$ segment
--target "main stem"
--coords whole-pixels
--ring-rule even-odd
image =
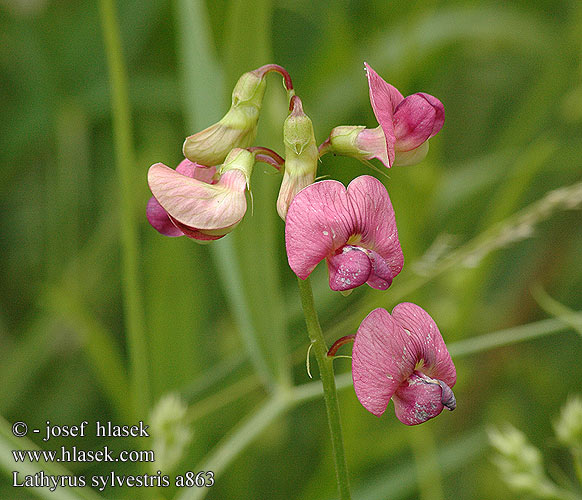
[[[317,361],[323,388],[328,420],[331,436],[333,453],[340,500],[347,500],[351,498],[349,486],[349,480],[344,448],[337,394],[333,369],[333,359],[327,356],[327,347],[315,308],[312,289],[310,279],[302,280],[298,277],[298,284],[309,337],[312,345],[312,349]]]

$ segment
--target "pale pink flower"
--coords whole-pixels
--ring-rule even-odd
[[[339,181],[327,180],[317,182],[306,187],[295,196],[287,214],[285,233],[287,254],[290,267],[300,279],[306,279],[320,261],[325,259],[328,267],[330,289],[338,291],[347,291],[365,283],[374,288],[384,290],[390,286],[394,277],[402,270],[403,256],[399,242],[394,213],[387,191],[380,181],[370,176],[360,176],[352,181],[346,189]]]
[[[166,210],[160,204],[153,195],[147,203],[146,214],[148,221],[157,231],[166,236],[173,237],[183,236],[184,234],[172,221]],[[216,173],[216,167],[207,167],[194,163],[185,158],[176,168],[176,172],[182,175],[210,184],[215,183],[214,177]]]
[[[216,172],[216,167],[204,168],[185,159],[175,171],[161,163],[153,164],[148,171],[148,182],[154,197],[148,202],[147,215],[150,224],[161,233],[168,236],[179,236],[183,234],[198,241],[218,240],[237,226],[245,214],[247,206],[245,193],[254,161],[253,155],[244,149],[235,149],[230,153],[221,169],[222,174]]]
[[[440,414],[444,407],[452,410],[457,406],[451,387],[456,383],[456,371],[443,339],[433,319],[420,307],[411,303],[403,303],[396,306],[390,315],[385,309],[378,308],[372,311],[362,322],[355,337],[352,355],[352,373],[355,392],[359,400],[366,409],[377,416],[381,416],[392,398],[397,418],[406,425],[413,425],[421,423]]]

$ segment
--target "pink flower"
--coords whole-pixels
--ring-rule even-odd
[[[287,213],[285,233],[287,254],[290,267],[300,279],[306,279],[320,261],[326,259],[328,267],[330,289],[338,291],[350,290],[365,283],[374,288],[384,290],[390,286],[394,277],[402,270],[403,256],[398,238],[394,212],[386,189],[375,177],[361,176],[352,181],[346,189],[340,182],[331,180],[320,181],[306,187],[295,196]]]
[[[374,113],[379,123],[376,129],[368,129],[363,126],[338,126],[333,129],[328,139],[322,146],[322,152],[328,152],[355,157],[360,160],[378,159],[387,167],[394,165],[413,165],[423,160],[428,151],[428,139],[440,131],[444,122],[444,107],[438,99],[426,93],[417,93],[405,98],[397,89],[383,80],[369,65],[365,63],[369,86],[370,98]]]
[[[406,425],[413,425],[421,423],[440,414],[445,406],[451,411],[457,406],[451,387],[456,383],[456,371],[443,339],[433,319],[420,307],[411,303],[401,303],[394,308],[391,315],[385,310],[380,308],[373,310],[362,322],[355,337],[352,355],[352,373],[355,392],[359,400],[366,409],[377,416],[381,416],[392,398],[397,418]]]
[[[428,140],[439,132],[444,123],[444,107],[438,99],[426,93],[417,93],[404,98],[400,92],[381,78],[368,64],[364,62],[368,79],[370,99],[373,110],[385,139],[385,147],[373,150],[374,156],[382,161],[388,168],[394,164],[406,165],[419,162],[425,157],[428,150]],[[379,130],[367,132],[362,141],[369,146],[375,146]]]
[[[254,156],[246,150],[236,148],[227,157],[218,174],[215,167],[205,168],[186,159],[174,170],[161,163],[153,164],[148,171],[148,182],[154,197],[148,201],[147,212],[148,222],[162,234],[169,236],[178,236],[185,235],[200,242],[219,239],[236,227],[243,217],[247,207],[245,194],[254,162]]]

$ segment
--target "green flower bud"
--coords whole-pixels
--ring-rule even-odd
[[[257,70],[242,74],[233,91],[231,107],[227,113],[220,121],[204,130],[186,138],[183,148],[184,156],[195,163],[210,166],[218,165],[222,163],[229,152],[235,148],[245,148],[250,146],[256,138],[258,121],[263,97],[266,87],[265,73]]]
[[[277,210],[281,218],[285,220],[288,208],[295,195],[306,186],[314,182],[317,168],[318,152],[312,123],[308,116],[303,112],[301,100],[296,95],[291,100],[293,109],[285,121],[284,126],[285,162],[284,175],[277,202]]]

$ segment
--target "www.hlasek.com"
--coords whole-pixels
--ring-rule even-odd
[[[12,450],[13,459],[16,463],[21,462],[29,462],[33,463],[42,462],[155,462],[154,450],[122,450],[116,454],[106,445],[100,450],[88,450],[78,449],[75,445],[68,449],[64,446],[61,446],[60,450]]]
[[[23,473],[16,470],[12,471],[13,487],[36,488],[47,488],[52,492],[59,488],[74,488],[90,486],[101,492],[107,488],[122,487],[136,488],[147,487],[168,487],[172,484],[179,488],[200,488],[214,486],[214,472],[209,470],[196,472],[190,471],[170,477],[159,470],[154,474],[120,475],[114,471],[101,475],[92,475],[52,474],[42,470],[32,473]],[[32,464],[47,463],[46,469],[52,468],[48,464],[74,462],[81,463],[104,462],[151,462],[155,462],[154,450],[123,450],[116,452],[105,446],[97,450],[86,450],[76,446],[62,446],[56,450],[28,449],[10,450],[16,466],[28,467]],[[113,424],[109,422],[102,423],[98,421],[95,424],[95,437],[126,438],[130,437],[149,438],[148,427],[142,421],[133,426]],[[45,443],[56,437],[67,438],[84,438],[88,432],[89,422],[85,421],[78,425],[53,425],[47,420],[42,439]],[[20,421],[13,424],[12,431],[15,437],[25,437],[30,430],[26,423]],[[40,429],[30,429],[35,434],[41,434]]]

